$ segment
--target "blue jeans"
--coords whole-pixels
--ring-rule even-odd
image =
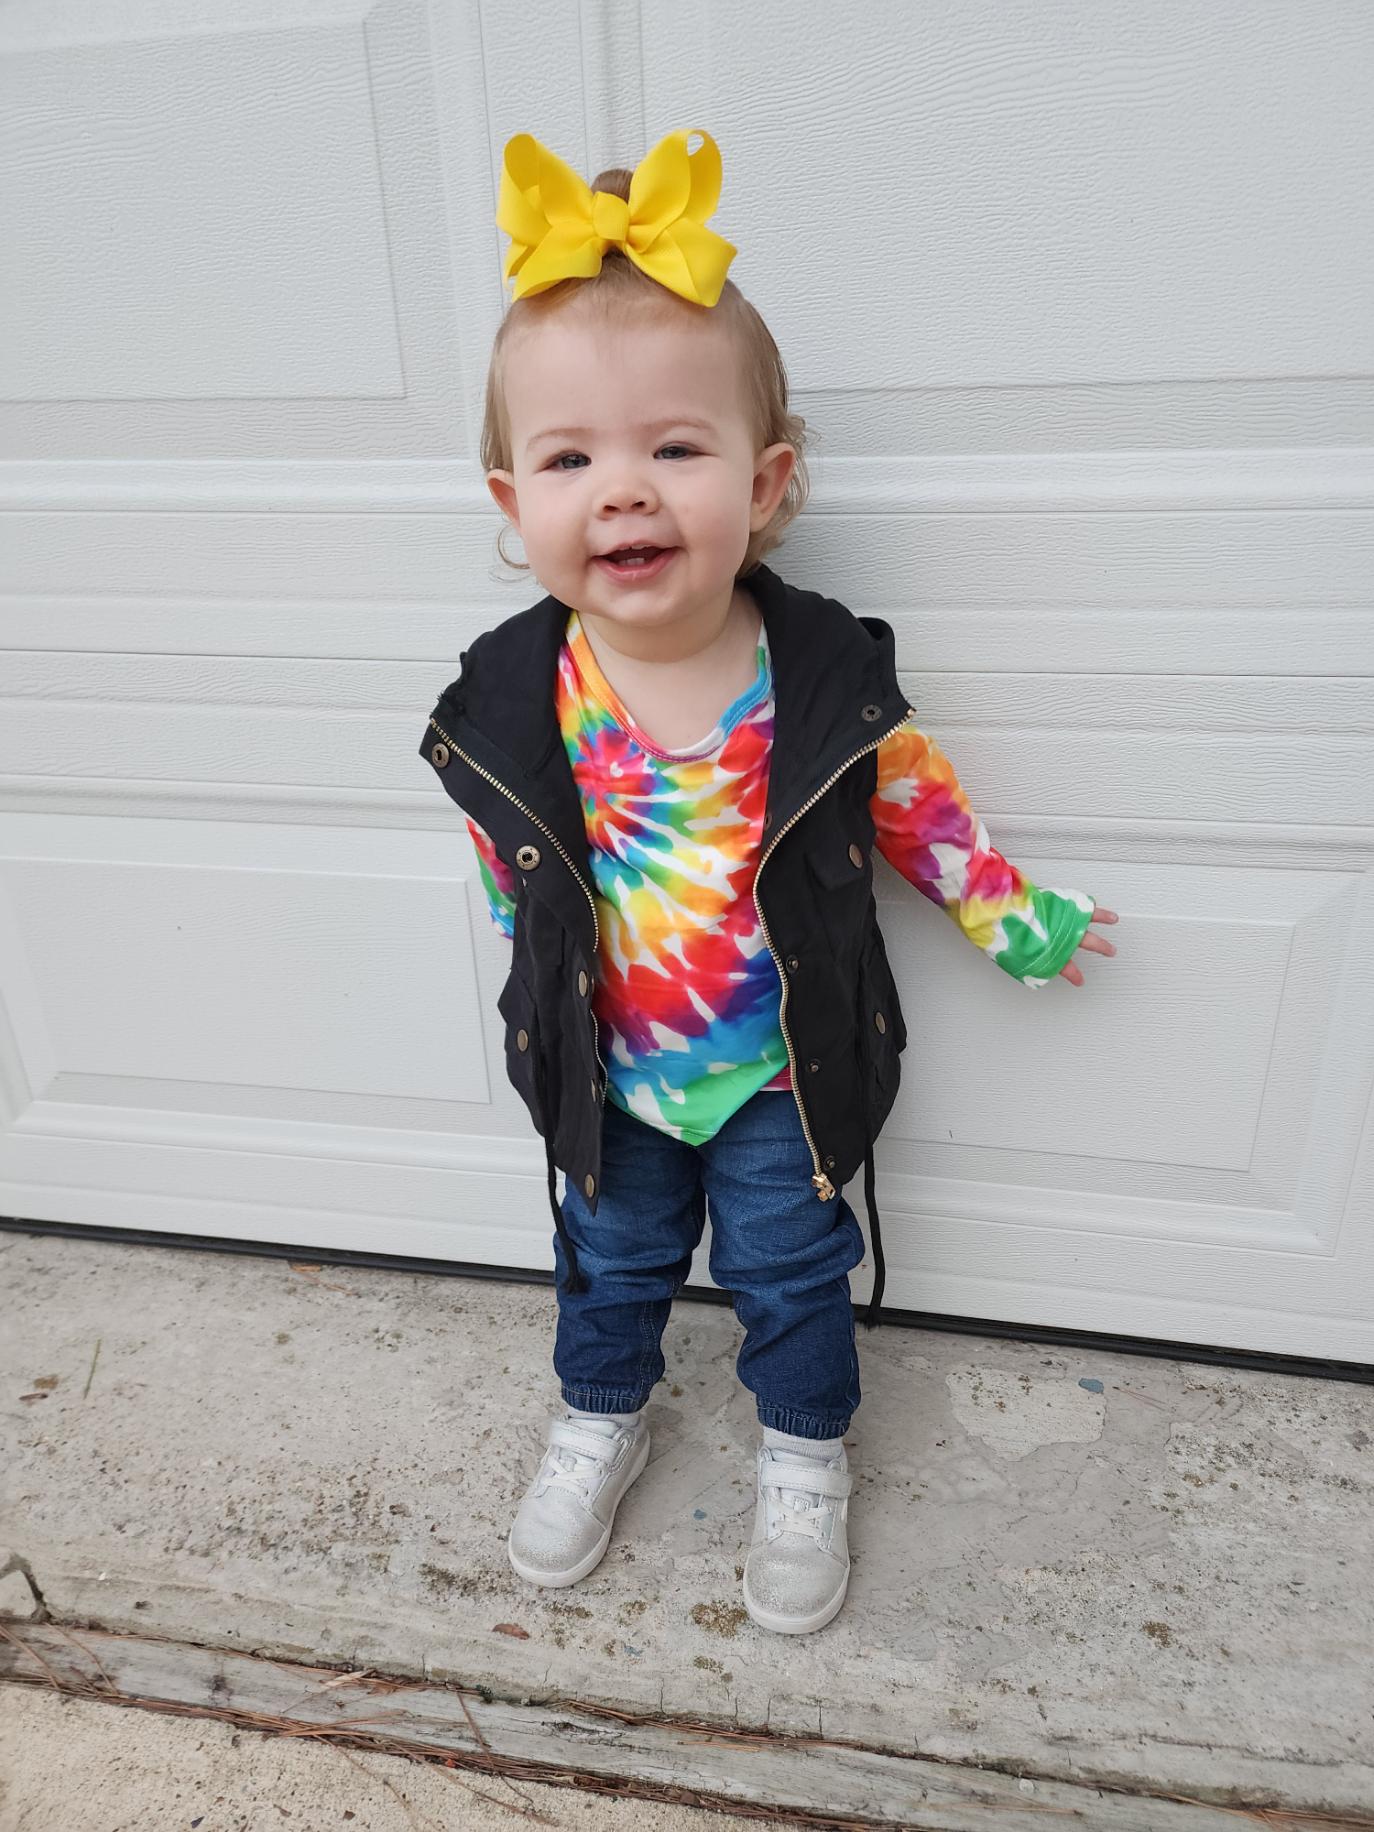
[[[805,1438],[841,1437],[862,1399],[848,1273],[861,1262],[866,1247],[857,1217],[842,1195],[823,1203],[810,1182],[814,1167],[792,1094],[760,1090],[700,1147],[672,1138],[607,1100],[604,1109],[600,1200],[595,1216],[573,1183],[566,1181],[561,1209],[589,1289],[570,1295],[559,1290],[554,1363],[565,1403],[586,1412],[630,1412],[641,1408],[666,1368],[660,1345],[673,1297],[686,1281],[709,1207],[712,1227],[709,1270],[717,1286],[730,1292],[746,1335],[737,1360],[738,1379],[755,1395],[759,1423]],[[556,1278],[561,1284],[568,1266],[555,1232]]]

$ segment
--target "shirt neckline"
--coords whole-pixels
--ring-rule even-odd
[[[659,744],[640,728],[599,665],[576,609],[571,609],[564,636],[574,666],[585,686],[643,751],[652,756],[670,762],[698,761],[715,753],[746,714],[768,697],[771,690],[771,659],[765,622],[761,616],[756,650],[757,666],[754,680],[728,706],[710,732],[688,747],[669,749]]]

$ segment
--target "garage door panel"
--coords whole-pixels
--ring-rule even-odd
[[[1117,864],[1102,867],[1106,900],[1121,913],[1119,958],[1086,962],[1086,987],[1028,991],[997,973],[949,924],[891,891],[880,906],[914,1041],[885,1139],[891,1202],[910,1214],[919,1237],[935,1204],[942,1212],[1042,1225],[1172,1240],[1245,1240],[1330,1256],[1348,1215],[1354,1166],[1374,1078],[1374,981],[1364,940],[1374,912],[1374,875]],[[1094,880],[1091,859],[1023,860],[1039,882],[1079,884]]]
[[[952,760],[976,807],[1027,816],[1052,807],[1060,817],[1147,817],[1165,821],[1263,819],[1279,823],[1374,824],[1374,735],[1319,736],[1302,733],[1238,734],[1049,731],[1039,726],[1013,730],[940,725],[931,732]]]
[[[6,239],[9,254],[22,269],[46,268],[51,295],[28,292],[34,311],[0,347],[0,393],[19,398],[63,393],[86,400],[363,394],[404,395],[364,38],[358,17],[338,19],[150,37],[103,45],[39,44],[11,51],[10,74],[23,87],[30,165]],[[92,166],[71,152],[92,129],[119,140],[125,156]],[[149,311],[148,276],[156,271],[161,310]],[[232,188],[215,183],[228,163],[236,170]],[[103,298],[101,315],[86,309],[92,289]],[[223,205],[211,214],[203,202],[213,192]],[[177,94],[197,96],[194,108],[176,104]],[[49,227],[57,220],[66,232],[55,241]]]
[[[249,456],[277,463],[310,454],[329,463],[348,451],[400,459],[453,452],[464,421],[457,353],[466,337],[448,276],[439,116],[424,10],[411,0],[311,0],[309,5],[223,0],[183,10],[136,2],[117,10],[68,4],[7,6],[0,65],[5,165],[22,180],[0,190],[0,240],[31,284],[9,290],[0,357],[0,450],[35,460],[207,461],[216,468]],[[476,17],[465,21],[468,58],[481,50]],[[499,274],[482,301],[486,317],[499,313]]]
[[[911,1006],[920,1014],[920,1042],[909,1098],[888,1123],[900,1131],[914,1125],[925,1140],[958,1139],[1011,1154],[1023,1150],[1244,1171],[1251,1159],[1293,934],[1291,923],[1245,919],[1217,922],[1137,913],[1127,908],[1119,935],[1129,971],[1087,960],[1088,986],[1075,993],[1060,985],[1045,997],[1013,984],[987,986],[984,969],[998,971],[972,949],[913,940],[906,920],[892,924]]]
[[[95,6],[1,7],[0,213],[26,284],[0,301],[0,655],[0,1209],[21,1216],[551,1269],[543,1148],[506,1076],[495,1012],[510,945],[491,930],[468,836],[416,751],[421,722],[477,633],[543,594],[495,550],[501,523],[478,464],[488,352],[506,300],[495,212],[502,148],[540,96],[541,139],[589,176],[703,120],[725,153],[722,230],[742,249],[735,277],[775,331],[808,432],[813,490],[774,562],[784,578],[892,623],[901,681],[1005,853],[1049,884],[1081,885],[1122,912],[1119,959],[1091,962],[1087,987],[1017,988],[884,865],[878,893],[912,1028],[901,1096],[875,1151],[893,1307],[1374,1362],[1374,949],[1374,452],[1367,236],[1369,15],[1328,7],[1277,43],[1233,8],[1177,57],[1174,9],[1117,0],[1059,24],[1009,9],[835,13],[802,35],[784,5],[544,9],[540,21],[466,0]],[[795,284],[801,221],[835,225],[829,290]],[[913,228],[888,265],[872,261],[871,223]]]
[[[1355,671],[1361,657],[1353,647],[1345,657],[1350,673],[1292,679],[1283,674],[1231,673],[1223,676],[1139,671],[1127,673],[1000,670],[917,672],[907,683],[920,714],[934,725],[1067,731],[1172,731],[1219,736],[1232,733],[1271,736],[1276,733],[1369,735],[1374,729],[1374,618],[1370,616],[1364,676]],[[1252,648],[1251,663],[1262,658]]]
[[[150,820],[0,816],[0,906],[6,961],[5,1001],[16,1055],[11,1097],[16,1132],[41,1131],[55,1108],[102,1111],[102,1132],[121,1108],[144,1139],[150,1114],[196,1119],[236,1137],[244,1120],[266,1121],[298,1145],[315,1128],[346,1153],[349,1128],[490,1135],[494,1127],[520,1137],[526,1129],[492,1049],[489,1016],[510,946],[490,928],[470,843],[455,838],[439,873],[428,834],[375,832],[370,849],[356,831]]]

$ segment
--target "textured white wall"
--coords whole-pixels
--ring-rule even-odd
[[[1120,959],[1037,996],[1012,985],[884,867],[879,895],[912,1026],[904,1090],[878,1151],[893,1306],[1374,1361],[1374,989],[1369,968],[1374,824],[1374,244],[1369,233],[1374,13],[1341,0],[1194,7],[1175,0],[916,7],[602,5],[135,0],[119,8],[58,2],[0,12],[0,1208],[11,1214],[550,1266],[541,1153],[504,1075],[495,998],[505,967],[454,812],[416,754],[420,723],[474,631],[539,595],[500,567],[476,454],[486,353],[503,305],[494,189],[504,139],[531,130],[589,176],[681,126],[709,128],[725,157],[718,228],[741,249],[731,274],[767,316],[816,439],[814,499],[774,562],[783,575],[893,620],[907,686],[1003,849],[1044,881],[1080,884],[1122,912]]]

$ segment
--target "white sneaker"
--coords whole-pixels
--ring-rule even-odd
[[[615,1420],[565,1417],[551,1420],[542,1464],[519,1506],[506,1543],[511,1564],[518,1575],[535,1584],[552,1587],[572,1585],[593,1570],[606,1552],[619,1500],[644,1467],[651,1447],[648,1427],[641,1415],[633,1426],[618,1424]]]
[[[748,1614],[758,1625],[778,1633],[802,1633],[822,1628],[838,1613],[846,1593],[850,1567],[847,1545],[847,1511],[852,1482],[844,1446],[830,1464],[761,1443],[757,1459],[758,1496],[753,1537],[743,1572],[743,1597]]]

